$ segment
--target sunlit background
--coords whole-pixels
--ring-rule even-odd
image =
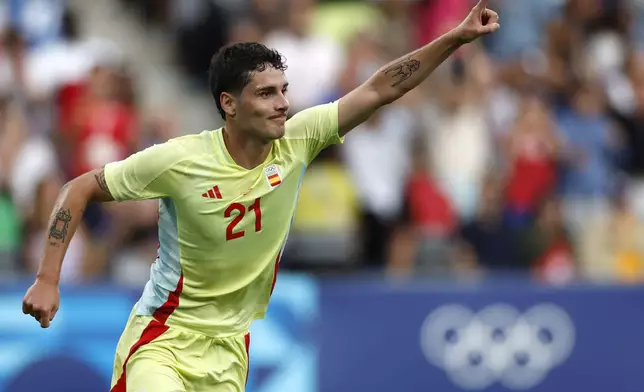
[[[499,12],[502,29],[493,36],[458,50],[428,81],[351,132],[343,145],[329,148],[311,165],[302,187],[297,211],[267,320],[256,322],[252,330],[250,392],[536,391],[641,392],[644,388],[644,149],[644,0],[489,0],[489,6]],[[78,175],[175,136],[217,129],[221,123],[206,84],[209,59],[218,48],[229,42],[258,41],[281,51],[287,59],[292,113],[342,97],[386,63],[426,43],[459,23],[473,5],[469,0],[0,0],[0,392],[91,392],[108,390],[115,344],[155,260],[157,204],[153,201],[90,205],[65,258],[62,275],[62,307],[51,329],[43,330],[21,312],[21,300],[37,269],[49,216],[61,185]]]

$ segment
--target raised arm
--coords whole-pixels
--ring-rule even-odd
[[[461,46],[472,41],[481,36],[495,32],[500,27],[498,14],[491,10],[487,9],[487,0],[480,0],[460,25],[427,45],[408,54],[383,67],[364,83],[339,100],[339,135],[343,136],[355,127],[370,117],[377,109],[398,99],[421,83],[442,63]]]

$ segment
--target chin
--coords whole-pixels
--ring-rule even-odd
[[[285,132],[285,127],[286,126],[283,125],[279,126],[273,126],[269,128],[268,136],[273,140],[282,138],[284,136]]]

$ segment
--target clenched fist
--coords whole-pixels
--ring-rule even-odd
[[[24,297],[22,306],[24,314],[28,314],[35,318],[40,324],[42,328],[48,328],[56,313],[59,307],[60,294],[57,284],[36,279],[35,283],[29,288]]]
[[[475,40],[481,36],[493,33],[500,28],[499,19],[499,15],[494,11],[487,8],[488,0],[480,0],[463,21],[455,30],[460,40],[464,43],[468,43]]]

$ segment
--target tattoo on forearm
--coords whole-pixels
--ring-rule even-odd
[[[420,61],[411,58],[407,58],[399,61],[391,65],[383,71],[385,75],[389,75],[394,81],[391,86],[395,87],[400,84],[404,81],[408,79],[413,73],[419,70],[420,66]]]
[[[111,194],[106,182],[104,170],[102,170],[97,174],[95,174],[95,178],[101,190],[106,193],[106,194],[111,196]]]
[[[72,217],[70,209],[62,209],[62,208],[58,210],[53,218],[53,221],[49,231],[49,244],[57,247],[59,244],[55,241],[51,239],[58,240],[63,243],[66,241],[68,233],[69,225],[71,221]]]

